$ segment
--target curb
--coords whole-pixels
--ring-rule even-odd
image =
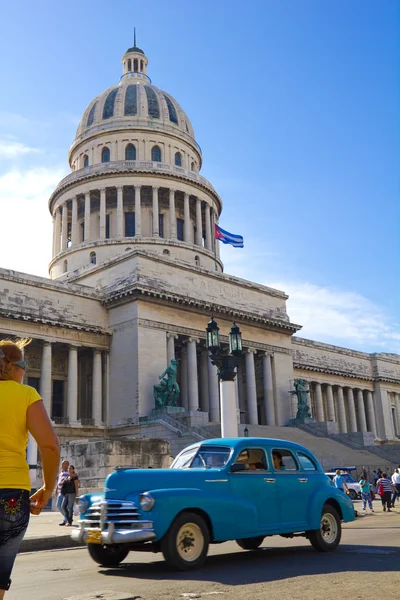
[[[77,548],[85,546],[85,544],[81,544],[72,539],[70,534],[66,535],[49,537],[31,537],[23,540],[20,548],[19,553],[30,552],[45,550],[53,550],[69,548]]]

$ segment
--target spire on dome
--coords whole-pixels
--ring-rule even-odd
[[[144,55],[144,51],[138,47],[137,48],[136,41],[136,28],[134,28],[134,46],[128,49],[126,53],[132,52],[136,52]]]
[[[131,78],[131,77],[143,79],[150,83],[150,80],[147,75],[147,70],[148,60],[143,50],[136,45],[136,28],[134,28],[134,45],[127,50],[122,59],[123,65],[123,74],[121,79]]]

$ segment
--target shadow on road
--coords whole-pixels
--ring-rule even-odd
[[[332,574],[356,571],[381,572],[398,571],[400,548],[388,546],[343,545],[335,553],[317,553],[310,547],[272,548],[262,548],[256,551],[241,551],[209,556],[201,569],[185,572],[172,571],[161,558],[153,563],[142,563],[124,562],[118,568],[100,569],[100,573],[107,576],[160,580],[172,580],[209,581],[232,585],[239,585],[274,581],[302,576]]]

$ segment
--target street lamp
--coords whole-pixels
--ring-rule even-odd
[[[240,356],[243,354],[241,333],[238,327],[234,322],[229,334],[229,353],[221,348],[219,333],[219,327],[212,317],[206,329],[206,346],[210,353],[211,363],[217,367],[218,371],[218,377],[220,384],[221,410],[221,437],[238,437],[238,430],[235,387],[236,368],[240,361]]]

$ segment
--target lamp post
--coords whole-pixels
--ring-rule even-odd
[[[217,367],[218,371],[218,377],[220,384],[221,410],[221,437],[238,437],[238,426],[237,419],[235,387],[236,368],[239,363],[239,358],[243,354],[241,332],[234,322],[229,334],[229,353],[221,348],[219,333],[219,327],[212,317],[206,329],[206,346],[210,353],[211,363]]]

